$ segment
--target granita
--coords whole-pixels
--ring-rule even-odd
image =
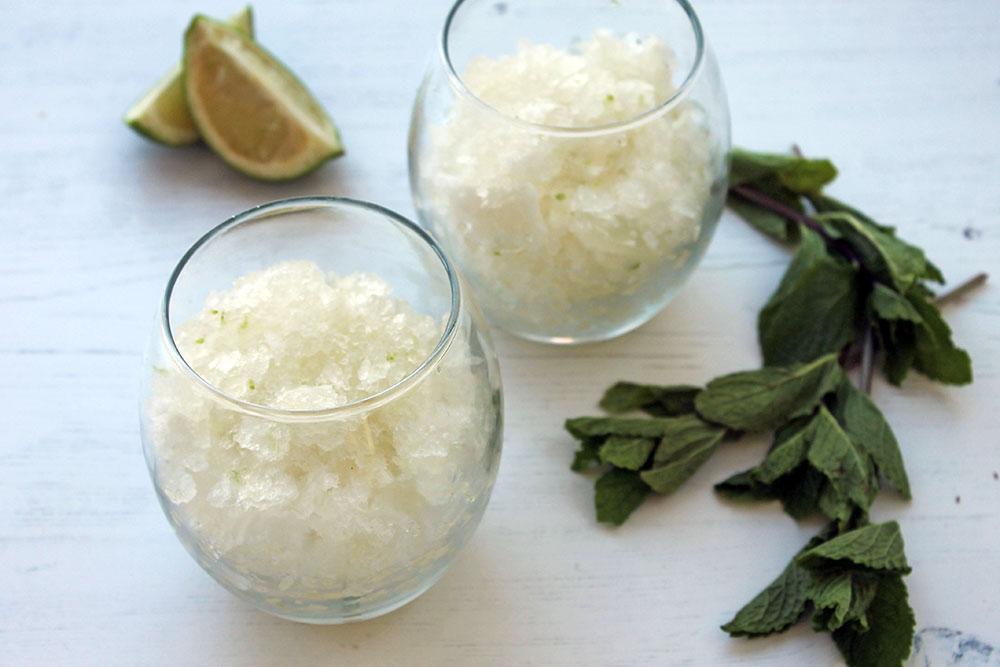
[[[453,537],[474,525],[472,502],[483,502],[494,472],[487,452],[496,423],[495,398],[484,380],[485,360],[472,358],[465,330],[459,328],[448,352],[415,383],[380,407],[321,420],[266,418],[224,403],[178,366],[157,369],[146,406],[147,426],[159,489],[174,525],[194,536],[197,549],[221,560],[251,588],[305,598],[362,596],[437,563],[459,546]],[[321,410],[356,403],[394,386],[421,366],[441,341],[444,323],[415,311],[406,301],[393,296],[391,286],[374,274],[332,275],[308,261],[282,263],[241,277],[228,291],[211,293],[202,311],[173,328],[177,348],[192,370],[214,388],[245,403],[288,411]]]
[[[616,37],[609,31],[600,31],[568,50],[522,40],[515,54],[494,59],[482,56],[471,59],[460,79],[478,100],[459,95],[443,123],[431,129],[428,162],[420,183],[435,231],[473,285],[481,303],[499,324],[518,331],[517,320],[532,319],[540,329],[573,331],[634,317],[650,300],[624,298],[648,290],[654,300],[662,291],[663,276],[686,265],[700,237],[717,165],[712,164],[712,139],[699,106],[682,100],[669,108],[660,108],[676,91],[674,53],[660,38]]]

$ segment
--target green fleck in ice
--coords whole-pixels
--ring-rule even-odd
[[[157,366],[153,366],[153,371],[160,375],[165,376],[168,374],[166,368],[161,367]]]
[[[606,103],[610,103],[614,102],[615,98],[616,97],[612,94],[607,94],[606,99]]]
[[[388,353],[385,358],[389,362],[394,362],[396,359],[396,354],[394,353]]]
[[[249,316],[245,314],[243,321],[240,326],[240,330],[244,330],[247,329]]]
[[[202,344],[205,342],[205,338],[203,337],[196,339],[195,343],[198,344]]]
[[[241,475],[240,474],[238,470],[233,469],[230,473],[231,478],[237,483],[242,483]]]
[[[564,193],[558,193],[555,195],[555,199],[559,201],[562,201],[566,199],[566,194]]]
[[[255,390],[255,384],[253,380],[251,378],[248,382],[249,389],[251,390]]]
[[[635,262],[635,263],[631,265],[628,267],[630,271],[634,271],[639,269],[641,265],[641,263],[639,262]]]

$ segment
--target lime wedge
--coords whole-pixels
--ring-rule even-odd
[[[128,109],[124,117],[125,123],[142,135],[158,143],[174,146],[187,145],[198,141],[199,133],[190,115],[185,101],[181,76],[182,69],[179,62],[159,79],[156,84]],[[252,9],[248,4],[243,10],[229,19],[228,23],[252,37],[253,33],[253,18]]]
[[[299,80],[271,55],[238,30],[204,16],[195,16],[185,35],[184,88],[189,110],[204,141],[231,166],[247,175],[267,180],[284,180],[294,178],[314,169],[327,160],[344,153],[336,128],[324,110]]]

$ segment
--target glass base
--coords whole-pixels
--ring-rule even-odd
[[[478,519],[469,523],[451,550],[419,573],[411,572],[363,596],[335,596],[328,593],[284,594],[277,589],[275,583],[236,569],[180,521],[160,488],[156,487],[157,497],[182,545],[207,574],[230,593],[259,610],[274,616],[296,622],[318,625],[337,625],[367,620],[390,613],[419,597],[441,578],[470,537],[478,523]],[[491,493],[485,492],[477,502],[484,509]],[[474,507],[472,513],[477,514]]]
[[[341,609],[336,611],[331,609],[326,613],[330,614],[292,610],[264,602],[259,599],[243,595],[226,587],[231,592],[261,611],[286,620],[313,625],[339,625],[369,620],[392,612],[406,605],[422,595],[442,577],[447,567],[443,568],[426,580],[417,588],[386,600],[378,605],[352,603],[350,600],[339,600]]]
[[[665,303],[661,308],[639,319],[609,330],[599,332],[574,335],[553,335],[541,334],[504,327],[502,323],[497,325],[508,333],[517,337],[534,342],[562,346],[573,346],[604,342],[619,337],[637,329],[648,322],[661,312],[666,307]]]

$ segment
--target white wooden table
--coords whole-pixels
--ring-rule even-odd
[[[710,485],[761,458],[764,441],[728,445],[674,497],[647,502],[621,530],[594,523],[591,481],[567,470],[574,444],[562,429],[563,418],[594,412],[602,388],[616,380],[701,383],[720,373],[758,366],[754,317],[786,266],[787,254],[727,213],[704,264],[677,300],[649,325],[612,343],[558,350],[497,335],[508,406],[504,457],[491,506],[472,543],[445,577],[418,601],[381,619],[344,627],[301,626],[263,615],[223,591],[188,558],[160,514],[140,452],[135,409],[140,355],[167,274],[187,246],[209,227],[249,205],[290,195],[332,194],[369,199],[412,216],[406,173],[405,140],[412,97],[448,6],[447,0],[407,3],[388,0],[256,1],[259,38],[305,80],[338,121],[348,155],[297,183],[264,185],[235,174],[202,147],[170,151],[143,141],[120,124],[122,110],[179,54],[179,38],[191,13],[231,14],[236,2],[3,2],[0,23],[0,501],[0,663],[126,665],[420,664],[435,665],[830,665],[838,661],[831,641],[803,624],[776,639],[731,640],[717,628],[774,576],[817,525],[797,525],[773,505],[750,508],[721,502]],[[781,151],[795,140],[810,154],[832,156],[843,171],[834,191],[925,247],[954,282],[983,269],[1000,278],[1000,11],[997,1],[860,0],[703,0],[697,5],[718,54],[729,89],[737,144]],[[913,377],[900,391],[879,382],[874,392],[904,448],[915,500],[907,505],[884,491],[872,512],[875,520],[899,518],[914,573],[907,581],[920,628],[945,625],[1000,643],[1000,409],[1000,291],[995,282],[946,312],[958,341],[974,355],[976,383],[952,390]]]

